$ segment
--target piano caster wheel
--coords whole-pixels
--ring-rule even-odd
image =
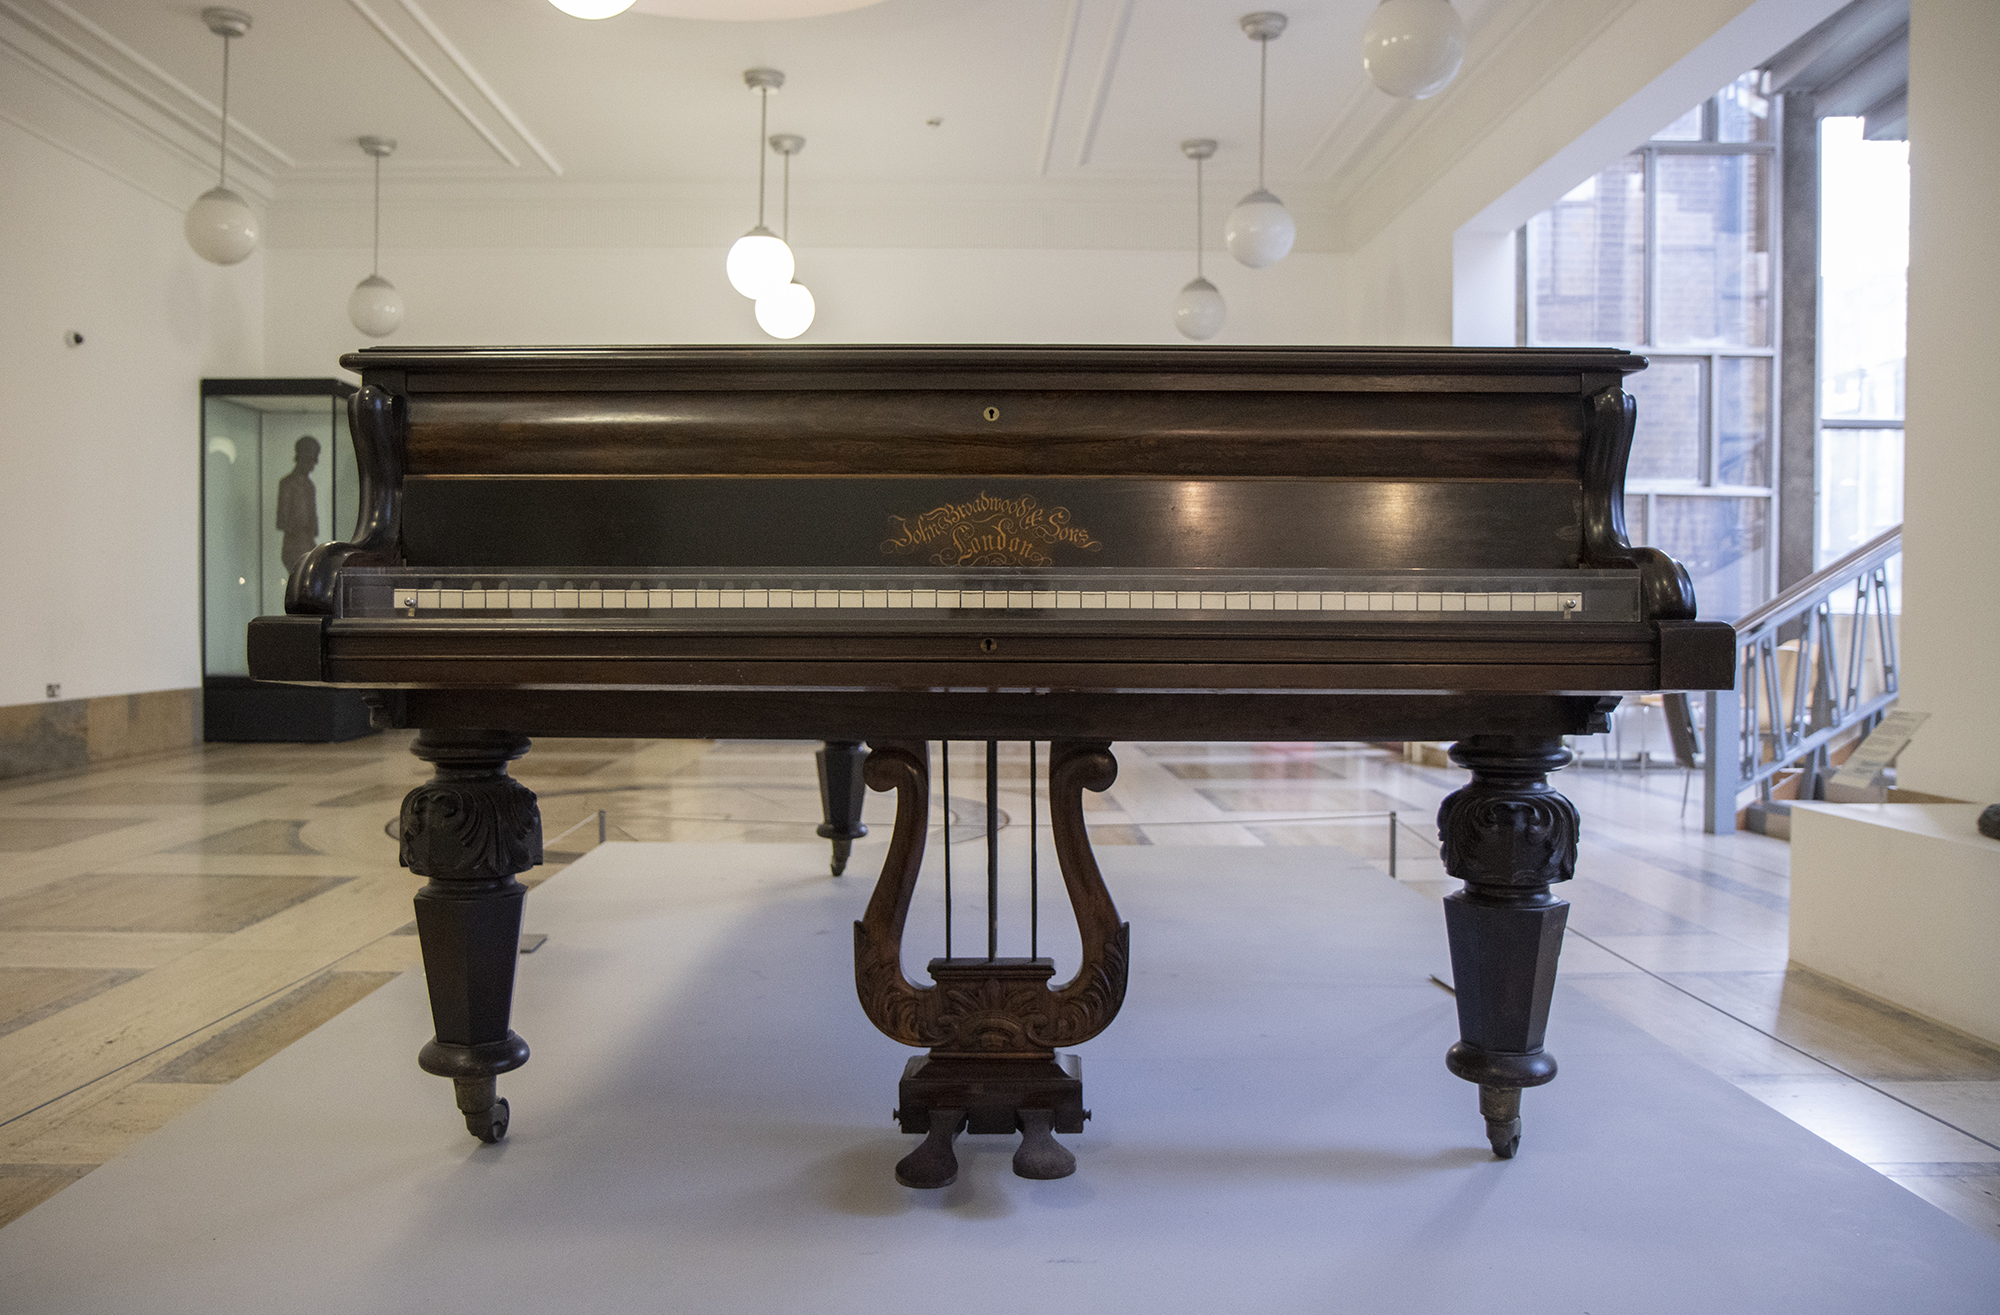
[[[509,1126],[510,1110],[508,1102],[496,1094],[497,1081],[494,1077],[455,1080],[454,1086],[458,1107],[464,1115],[467,1131],[486,1145],[497,1143],[505,1137]]]
[[[1486,1121],[1489,1143],[1497,1159],[1511,1159],[1515,1157],[1521,1138],[1521,1122],[1520,1117],[1521,1089],[1481,1085],[1480,1090],[1481,1112]]]
[[[852,848],[852,841],[848,839],[833,839],[830,868],[832,877],[843,876]]]
[[[953,1143],[967,1122],[964,1110],[932,1108],[929,1131],[923,1145],[897,1163],[895,1170],[896,1180],[903,1186],[920,1189],[944,1188],[955,1182],[958,1169]]]
[[[1026,1179],[1049,1180],[1064,1178],[1074,1173],[1076,1166],[1075,1155],[1055,1140],[1052,1134],[1053,1111],[1044,1109],[1018,1111],[1022,1141],[1013,1158],[1012,1165],[1015,1175]]]

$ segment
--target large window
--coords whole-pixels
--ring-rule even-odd
[[[1775,584],[1775,185],[1778,149],[1772,101],[1760,91],[1762,75],[1752,72],[1692,109],[1637,150],[1581,185],[1522,229],[1522,340],[1529,345],[1616,345],[1648,355],[1652,368],[1627,380],[1638,406],[1638,426],[1628,474],[1627,520],[1632,539],[1665,549],[1689,567],[1705,617],[1735,619],[1769,597]]]
[[[1908,243],[1908,142],[1865,140],[1860,117],[1834,117],[1821,120],[1820,408],[1817,564],[1824,567],[1902,520],[1905,323]]]

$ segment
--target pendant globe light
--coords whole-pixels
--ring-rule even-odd
[[[1244,197],[1230,215],[1225,226],[1225,246],[1239,263],[1252,268],[1262,268],[1283,259],[1289,252],[1296,237],[1295,223],[1279,199],[1264,187],[1267,64],[1269,44],[1285,31],[1288,20],[1283,13],[1264,11],[1243,16],[1239,23],[1245,34],[1260,45],[1260,66],[1258,154],[1258,184],[1256,190]]]
[[[227,131],[229,119],[229,59],[231,42],[249,31],[252,20],[248,14],[234,9],[213,7],[202,10],[203,25],[223,40],[220,157],[217,185],[201,195],[189,209],[184,219],[184,234],[192,250],[204,260],[220,265],[238,264],[256,249],[260,228],[255,214],[239,194],[227,187]]]
[[[809,289],[794,280],[789,281],[758,298],[755,305],[756,319],[761,328],[772,337],[787,340],[800,336],[812,325],[817,306]],[[782,193],[781,230],[789,251],[789,160],[805,147],[805,139],[795,134],[776,134],[768,139],[770,147],[784,158]]]
[[[635,0],[550,0],[554,7],[562,12],[578,18],[596,20],[615,16],[630,8]]]
[[[1464,60],[1465,26],[1448,0],[1383,0],[1369,21],[1363,37],[1363,63],[1372,80],[1389,95],[1412,99],[1425,99],[1440,93],[1454,78]]]
[[[370,275],[362,280],[351,293],[348,304],[349,319],[360,332],[372,337],[384,337],[400,326],[404,313],[403,299],[393,285],[379,275],[380,229],[380,184],[381,162],[396,149],[396,140],[377,136],[365,136],[357,139],[361,149],[373,158],[374,173],[373,226],[373,253]]]
[[[1181,143],[1181,151],[1196,164],[1195,252],[1197,260],[1197,277],[1183,287],[1175,300],[1174,315],[1176,328],[1186,337],[1195,340],[1204,340],[1214,336],[1224,325],[1227,313],[1226,304],[1218,289],[1203,276],[1203,162],[1214,154],[1217,144],[1213,139],[1189,139]]]
[[[766,135],[768,124],[768,95],[784,86],[784,73],[770,68],[752,68],[743,73],[744,83],[760,95],[759,168],[759,195],[757,224],[730,248],[725,267],[730,284],[741,294],[755,300],[786,285],[791,281],[795,266],[792,252],[783,240],[765,226]]]

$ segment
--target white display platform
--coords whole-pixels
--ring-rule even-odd
[[[523,963],[514,1017],[535,1058],[501,1085],[514,1106],[513,1134],[497,1148],[467,1138],[444,1082],[419,1073],[414,1054],[429,1032],[421,980],[399,979],[0,1233],[0,1310],[23,1315],[313,1312],[754,1312],[758,1315],[929,1312],[1292,1312],[1745,1315],[1993,1311],[2000,1292],[2000,1247],[1570,992],[1559,994],[1550,1038],[1562,1075],[1527,1098],[1521,1158],[1492,1160],[1471,1087],[1446,1073],[1441,1056],[1456,1034],[1453,1001],[1428,978],[1444,936],[1438,907],[1372,870],[1314,849],[1111,849],[1102,862],[1132,931],[1133,977],[1123,1017],[1082,1052],[1090,1123],[1072,1179],[1037,1184],[1010,1176],[1011,1139],[963,1138],[957,1185],[931,1194],[897,1187],[890,1166],[916,1144],[888,1124],[905,1051],[872,1031],[852,997],[850,929],[869,879],[828,880],[823,846],[609,845],[529,897],[529,927],[550,939]]]
[[[2000,843],[1977,833],[1978,804],[1848,804],[1800,803],[1793,805],[1789,956],[1797,963],[2000,1046]]]

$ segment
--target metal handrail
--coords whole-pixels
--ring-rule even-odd
[[[1800,798],[1812,798],[1829,766],[1826,753],[1835,740],[1872,726],[1897,698],[1899,684],[1889,564],[1902,550],[1900,524],[1798,583],[1736,622],[1737,677],[1735,690],[1708,693],[1705,711],[1704,830],[1712,833],[1734,829],[1736,800],[1743,789],[1756,787],[1761,800],[1770,802],[1773,779],[1782,772],[1801,767],[1809,779],[1801,781]],[[1843,644],[1836,635],[1833,597],[1853,587],[1851,626]],[[1881,688],[1865,692],[1870,658],[1879,662]],[[1796,625],[1796,637],[1780,641],[1780,633]]]

